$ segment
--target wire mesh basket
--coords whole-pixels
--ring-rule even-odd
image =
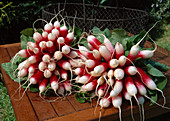
[[[137,34],[145,28],[147,24],[149,19],[148,18],[149,14],[147,12],[140,10],[127,8],[123,8],[104,6],[100,6],[88,4],[72,3],[65,3],[67,4],[61,3],[60,3],[53,5],[49,5],[43,8],[42,13],[42,18],[48,21],[54,16],[55,16],[58,11],[64,9],[64,10],[65,11],[61,12],[64,17],[67,18],[68,24],[69,22],[71,26],[73,23],[74,17],[75,19],[75,26],[83,30],[84,31],[88,32],[95,26],[96,26],[102,29],[108,28],[108,29],[112,30],[115,28],[122,28],[129,32],[133,34]],[[76,18],[75,17],[75,13],[77,13]]]

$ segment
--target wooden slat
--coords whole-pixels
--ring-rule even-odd
[[[62,100],[60,99],[54,102],[52,102],[52,104],[55,110],[59,116],[61,116],[75,112],[75,110],[68,100],[66,99],[68,98],[66,98]],[[54,100],[59,97],[50,97],[49,100]]]
[[[0,45],[0,47],[5,48],[10,47],[21,46],[21,43],[12,43],[14,44],[10,44]]]
[[[78,111],[86,109],[91,107],[90,103],[79,103],[75,98],[75,94],[73,95],[71,95],[67,97],[67,98],[71,104],[72,104],[76,111]]]
[[[12,96],[13,95],[15,90],[18,88],[18,84],[16,83],[12,80],[10,78],[2,68],[1,69],[5,82],[5,86],[6,85],[8,93],[10,97],[11,101],[15,114],[17,120],[20,121],[31,121],[35,120],[34,121],[38,120],[32,107],[27,96],[28,95],[24,95],[22,99],[23,100],[18,101],[14,100],[18,98],[17,96],[18,96],[17,94],[13,96],[13,99]],[[0,58],[0,64],[2,63],[9,62],[10,60],[10,58],[6,49],[2,48],[0,48],[0,53],[1,51]],[[21,94],[23,91],[23,89],[21,89]]]
[[[30,93],[26,92],[29,98],[34,110],[35,110],[36,114],[37,115],[39,120],[44,120],[52,117],[56,117],[57,116],[53,108],[49,102],[42,102],[42,100],[39,96],[38,93],[34,93],[28,92]],[[7,47],[7,49],[11,58],[12,57],[16,54],[14,53],[17,53],[19,49],[18,47],[20,46],[13,46],[15,47],[10,46],[12,47]]]

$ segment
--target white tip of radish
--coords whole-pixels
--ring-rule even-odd
[[[44,38],[48,38],[48,33],[44,31],[43,30],[42,37]]]
[[[39,89],[40,93],[44,92],[45,90],[45,86],[43,85],[38,87],[40,88]]]
[[[59,21],[55,21],[54,23],[54,27],[57,29],[60,28],[60,22]]]
[[[52,72],[47,69],[44,71],[44,77],[46,78],[50,78],[52,76]]]
[[[50,71],[54,71],[56,67],[56,63],[54,62],[50,62],[48,65],[49,72]]]
[[[106,98],[103,98],[101,99],[99,105],[100,103],[100,106],[105,108],[109,107],[111,102]]]
[[[58,82],[53,81],[51,84],[51,88],[56,91],[59,87]]]
[[[23,68],[25,69],[20,69],[22,70],[18,71],[18,77],[23,77],[27,75],[28,73],[27,69]]]
[[[91,76],[96,77],[102,76],[101,75],[101,73],[97,73],[93,71],[90,72]]]
[[[69,52],[71,51],[69,46],[68,45],[64,45],[62,48],[62,53],[67,54],[71,53]]]
[[[30,56],[28,59],[29,62],[32,63],[36,63],[36,59],[35,56]]]
[[[52,31],[52,35],[53,33],[57,38],[59,36],[59,32],[58,29],[53,29]]]
[[[117,42],[115,46],[116,53],[120,54],[124,52],[124,50],[123,45],[118,42]]]
[[[46,42],[45,41],[41,41],[39,44],[39,46],[41,49],[46,48]]]
[[[138,98],[139,104],[144,104],[145,101],[143,97],[140,97]]]
[[[116,59],[111,59],[109,63],[109,64],[111,68],[115,68],[119,65],[119,61]]]
[[[97,74],[101,74],[104,70],[103,66],[101,65],[99,65],[94,68],[94,72]]]
[[[39,63],[38,68],[40,71],[44,71],[47,67],[47,64],[46,63],[42,61],[42,62]]]
[[[55,44],[51,41],[47,41],[49,42],[46,42],[46,45],[47,47],[51,47]]]
[[[93,35],[89,35],[87,38],[88,41],[95,39],[95,37]]]
[[[54,56],[53,55],[54,59],[59,60],[63,57],[63,55],[61,51],[55,51]]]
[[[118,96],[116,98],[115,96],[113,100],[112,98],[112,103],[115,108],[119,108],[122,104],[122,98]]]
[[[107,74],[108,78],[112,78],[114,75],[114,71],[111,69],[110,69]]]
[[[72,69],[71,68],[71,66],[69,62],[66,62],[65,64],[64,62],[63,69],[68,70]]]
[[[110,78],[107,80],[108,85],[113,86],[114,82],[114,79]]]
[[[137,89],[135,85],[129,84],[127,88],[127,92],[132,96],[136,95],[137,93]]]
[[[116,68],[118,69],[115,69],[114,73],[114,77],[119,80],[124,78],[124,70],[120,68]]]
[[[155,90],[157,87],[153,80],[149,81],[151,80],[147,80],[147,87],[152,90]]]
[[[43,61],[45,62],[49,62],[51,58],[48,54],[45,54],[42,58]]]
[[[63,26],[59,29],[62,31],[63,30],[67,30],[69,29],[65,26]]]
[[[64,44],[65,40],[63,37],[59,37],[57,40],[58,43],[60,44]]]
[[[52,30],[53,26],[52,25],[48,23],[48,24],[45,25],[44,28],[45,31],[50,32]]]
[[[124,66],[126,62],[126,56],[122,55],[123,56],[120,56],[118,60],[119,62],[119,66]]]
[[[67,38],[71,40],[74,40],[74,34],[72,32],[67,34]]]
[[[140,47],[135,45],[133,45],[130,50],[130,54],[132,57],[136,57],[136,56],[138,53],[140,49]]]
[[[86,67],[90,68],[94,66],[95,64],[96,63],[92,60],[88,59],[89,60],[86,60],[85,64],[86,62]]]
[[[78,57],[78,55],[76,51],[71,51],[69,54],[70,57],[74,59],[74,58]]]
[[[101,89],[99,89],[98,92],[98,96],[101,97],[104,95],[104,91]]]
[[[147,59],[147,58],[151,58],[153,55],[154,54],[153,51],[149,50],[143,50],[139,52],[142,56],[142,58]]]
[[[37,84],[37,80],[36,82],[35,78],[30,78],[30,83],[33,84]]]
[[[137,68],[133,66],[129,66],[129,67],[128,71],[130,75],[135,75],[137,72]]]

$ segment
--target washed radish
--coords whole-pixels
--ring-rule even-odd
[[[65,80],[69,79],[68,78],[68,74],[66,70],[62,69],[60,69],[60,72],[59,70],[61,78]]]
[[[58,82],[58,77],[56,75],[52,75],[50,78],[50,83],[51,87],[54,91],[55,93],[56,91],[59,87]]]
[[[47,63],[42,61],[41,61],[38,66],[38,68],[40,71],[44,71],[47,67]]]
[[[42,35],[40,33],[36,32],[33,34],[33,39],[34,39],[37,45],[43,40]]]
[[[52,70],[51,72],[48,68],[44,70],[44,77],[46,78],[50,78],[53,74]]]
[[[46,44],[47,50],[48,48],[49,53],[54,53],[56,49],[55,44],[54,46],[54,42],[50,41],[47,41]]]
[[[51,58],[51,55],[49,53],[45,53],[42,58],[42,61],[45,62],[49,62]]]
[[[64,86],[61,82],[59,85],[58,91],[57,89],[58,94],[63,96],[64,98],[64,93],[65,91]]]
[[[62,53],[65,54],[69,54],[71,50],[70,46],[66,45],[65,44],[62,48]]]
[[[31,64],[36,63],[40,61],[41,61],[41,56],[35,55],[31,56],[28,58],[28,60]]]
[[[118,68],[114,70],[114,77],[119,80],[123,79],[124,77],[124,70],[120,68]]]
[[[122,55],[123,56],[120,56],[118,60],[119,62],[119,66],[122,67],[125,65],[126,61],[126,56]]]
[[[55,61],[51,61],[50,63],[49,61],[48,67],[49,71],[54,71],[56,67],[56,62]]]
[[[97,85],[97,79],[95,79],[90,82],[86,84],[81,87],[81,90],[86,91],[91,91],[95,89]]]
[[[115,51],[116,59],[119,59],[120,56],[124,55],[124,50],[123,45],[118,42],[117,42],[115,46]]]
[[[92,47],[98,50],[99,50],[99,45],[101,45],[100,41],[95,37],[95,36],[91,35],[87,37],[87,41],[91,44],[89,45],[92,45]]]
[[[77,68],[74,70],[73,71],[75,75],[83,76],[83,75],[87,74],[87,71],[83,68]]]
[[[28,73],[28,68],[24,68],[18,71],[18,77],[25,77]]]
[[[44,30],[48,33],[52,33],[51,32],[53,28],[52,24],[48,23],[44,26]]]
[[[118,95],[122,90],[123,88],[123,81],[121,80],[116,79],[114,86],[111,92],[110,93],[110,97],[114,97]]]
[[[94,72],[98,74],[101,74],[107,70],[107,67],[108,69],[107,63],[101,63],[101,64],[97,66],[94,68]]]
[[[92,59],[93,61],[94,57],[93,54],[89,52],[89,51],[86,47],[82,46],[79,46],[79,51],[85,56],[89,59]]]
[[[108,66],[113,69],[114,68],[115,68],[119,65],[119,61],[116,59],[112,59],[108,62]]]
[[[55,60],[60,60],[63,56],[63,55],[61,51],[55,51],[53,57]]]
[[[100,46],[99,47],[99,52],[103,58],[107,61],[109,61],[110,60],[112,55],[111,56],[111,52],[106,48],[107,47],[102,45]]]
[[[95,79],[94,78],[94,77],[89,74],[87,74],[82,76],[75,82],[78,83],[85,84],[90,82]]]
[[[93,55],[96,60],[101,60],[102,58],[102,57],[98,50],[94,49],[93,50]]]
[[[39,89],[40,93],[44,92],[46,88],[48,83],[48,79],[45,78],[41,80],[39,84]]]
[[[136,74],[137,72],[137,68],[133,66],[126,66],[124,69],[125,74],[128,75],[132,76]]]
[[[102,62],[95,60],[89,59],[87,60],[86,60],[85,64],[87,68],[91,70],[95,68],[93,67],[95,67],[101,63]]]
[[[48,41],[48,32],[43,31],[42,34],[43,41]]]

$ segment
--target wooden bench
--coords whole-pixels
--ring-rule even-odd
[[[92,106],[91,108],[91,104],[87,102],[88,103],[81,104],[75,100],[74,95],[69,96],[64,99],[66,100],[54,102],[45,102],[39,97],[38,93],[34,93],[29,91],[26,91],[26,93],[22,99],[22,100],[18,101],[14,100],[18,98],[18,93],[12,97],[12,96],[19,85],[17,83],[10,79],[10,78],[2,68],[1,67],[1,72],[2,72],[5,83],[10,97],[15,114],[17,120],[20,121],[34,121],[41,120],[39,121],[47,120],[52,121],[59,120],[66,121],[70,120],[74,121],[83,120],[98,120],[98,118],[100,107],[98,107],[96,112],[97,114],[95,117],[94,113],[95,101],[93,101]],[[20,43],[16,43],[18,44],[13,44],[1,45],[0,48],[0,64],[5,62],[9,62],[12,57],[20,50]],[[147,119],[163,114],[170,112],[170,110],[164,109],[160,107],[156,106],[158,105],[149,106],[149,102],[146,102],[144,106],[145,110],[145,118]],[[161,62],[170,66],[170,59],[169,52],[164,49],[160,47],[158,47],[158,49],[155,53],[153,60],[155,60]],[[105,109],[102,110],[102,120],[119,120],[118,114],[118,110],[112,107]],[[122,106],[122,117],[124,121],[128,120],[132,121],[130,113],[130,106],[129,102],[124,102]],[[170,107],[170,74],[166,74],[166,75],[168,79],[168,83],[164,91],[167,100],[167,104],[166,106]],[[136,120],[140,120],[139,119],[138,105],[137,107],[135,103],[135,106],[133,106],[134,115]],[[163,101],[162,97],[160,95],[159,101],[157,102],[162,103]],[[150,47],[150,43],[146,42],[146,47]],[[52,97],[48,99],[51,100],[56,98]],[[23,91],[23,89],[21,89],[21,94]]]

